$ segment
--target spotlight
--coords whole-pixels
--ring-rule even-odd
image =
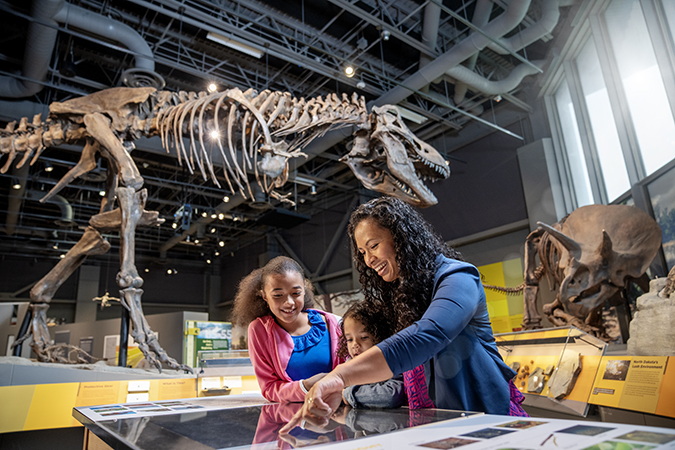
[[[195,244],[199,244],[199,239],[195,239],[194,242]]]
[[[214,83],[210,83],[208,86],[208,91],[211,92],[215,92],[217,89],[217,85]]]
[[[208,215],[206,211],[205,211],[201,213],[202,217],[206,218]]]
[[[222,213],[219,213],[218,215],[218,219],[222,221],[225,217],[226,216]]]
[[[103,191],[99,191],[99,195],[102,197],[104,197],[106,194],[106,192],[102,190]]]
[[[51,172],[53,171],[53,167],[49,162],[45,162],[44,164],[44,168],[45,172]]]
[[[222,241],[219,241],[218,245],[221,247],[224,247],[225,244],[224,241],[220,240]]]
[[[215,219],[219,216],[215,213],[212,213],[211,216],[212,219]]]
[[[167,273],[168,275],[172,275],[173,274],[173,270],[171,269],[167,269]]]
[[[390,31],[386,30],[383,30],[381,34],[381,36],[384,41],[388,41],[390,37]]]
[[[150,271],[150,269],[148,268],[146,268],[144,269],[145,273],[149,273]]]
[[[239,216],[233,214],[232,217],[233,222],[236,222],[240,220]]]
[[[175,229],[177,228],[177,224],[175,221],[172,225],[172,228]]]
[[[494,101],[499,102],[502,100],[502,96],[498,94],[494,97]]]
[[[58,250],[59,246],[58,248],[58,243],[56,243],[52,246],[54,250]]]
[[[216,232],[216,228],[214,227],[213,229],[212,227],[210,231],[212,234]]]
[[[220,138],[220,133],[218,131],[214,130],[210,132],[210,136],[212,139],[217,140]]]
[[[356,87],[359,89],[364,89],[366,87],[366,83],[363,81],[359,81],[358,83],[357,81]]]
[[[66,258],[65,257],[65,254],[61,254],[59,257],[62,259]]]
[[[221,254],[217,251],[215,251],[214,254],[214,256],[218,256]]]
[[[345,66],[344,71],[345,75],[349,78],[353,77],[355,74],[355,68],[350,64],[349,64]]]
[[[207,259],[206,262],[207,264],[211,264],[211,260],[209,259]]]
[[[314,185],[313,184],[310,188],[310,194],[312,195],[316,195],[317,191],[316,193],[316,186]]]
[[[223,198],[223,202],[227,203],[228,201],[229,203],[230,199],[228,196],[224,196]]]
[[[18,180],[14,180],[12,186],[13,189],[17,190],[21,189],[21,185],[19,181]]]

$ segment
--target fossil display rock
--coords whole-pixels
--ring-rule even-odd
[[[649,292],[637,298],[637,309],[630,323],[630,337],[627,343],[627,354],[632,355],[646,355],[675,356],[675,298],[664,298],[660,293],[666,284],[666,278],[658,278],[650,282]]]
[[[567,349],[564,353],[559,364],[558,369],[549,381],[549,391],[551,396],[556,399],[561,399],[567,396],[572,390],[576,382],[578,376],[582,369],[581,354],[575,351]]]

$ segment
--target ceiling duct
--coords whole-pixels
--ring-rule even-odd
[[[54,220],[55,224],[61,227],[72,227],[77,225],[73,218],[73,212],[72,207],[68,201],[63,197],[59,195],[53,195],[43,203],[47,203],[57,205],[61,211],[61,217]],[[25,194],[26,200],[39,201],[46,195],[46,192],[34,190],[27,190]]]
[[[124,45],[134,54],[136,70],[135,77],[147,80],[157,80],[157,89],[163,87],[163,78],[154,72],[154,56],[149,46],[142,36],[130,26],[80,7],[66,3],[62,0],[34,0],[32,7],[32,20],[29,26],[23,61],[22,76],[34,81],[28,81],[9,76],[0,76],[0,96],[16,98],[27,97],[35,94],[43,88],[41,83],[46,77],[54,48],[58,31],[58,23],[73,27]]]

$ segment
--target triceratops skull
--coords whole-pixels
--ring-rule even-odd
[[[389,105],[373,107],[369,125],[357,131],[351,151],[340,160],[349,165],[353,172],[366,188],[396,197],[417,207],[427,207],[438,203],[436,198],[422,181],[447,178],[450,174],[450,170],[444,158],[431,146],[416,137],[408,128],[404,122],[397,107]]]
[[[565,312],[583,321],[598,313],[605,301],[609,300],[623,290],[630,279],[637,279],[643,274],[656,255],[661,241],[661,232],[656,222],[644,212],[632,206],[618,205],[589,205],[576,210],[562,222],[555,225],[555,228],[539,222],[539,226],[545,229],[553,239],[551,251],[556,253],[553,261],[556,266],[549,275],[553,277],[554,284],[560,284],[557,298]]]

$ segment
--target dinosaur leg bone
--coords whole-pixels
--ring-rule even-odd
[[[97,230],[90,226],[88,226],[79,242],[69,250],[65,256],[52,270],[33,286],[30,292],[32,315],[32,321],[33,349],[41,361],[51,361],[44,351],[50,344],[49,334],[46,323],[46,311],[53,296],[64,281],[83,263],[87,256],[102,254],[109,250],[110,245],[100,234]],[[28,333],[17,340],[16,344],[23,342],[32,333]]]
[[[154,365],[161,373],[161,363],[163,362],[173,369],[194,373],[189,366],[183,364],[179,364],[176,360],[168,356],[159,343],[156,336],[152,331],[145,318],[142,311],[141,298],[143,290],[131,287],[120,290],[120,297],[123,305],[129,312],[132,328],[131,335],[134,339],[150,364]]]
[[[88,133],[107,151],[109,155],[117,164],[120,182],[122,185],[136,189],[140,189],[143,183],[143,180],[135,164],[119,138],[115,135],[111,129],[111,122],[107,117],[100,113],[92,113],[84,116],[84,120]]]
[[[116,190],[117,197],[120,205],[121,216],[120,233],[120,271],[117,276],[117,280],[118,284],[122,289],[130,287],[140,288],[143,284],[143,280],[138,274],[135,264],[135,230],[138,223],[143,216],[143,208],[147,199],[147,190],[144,189],[136,193],[132,187],[118,187]]]

